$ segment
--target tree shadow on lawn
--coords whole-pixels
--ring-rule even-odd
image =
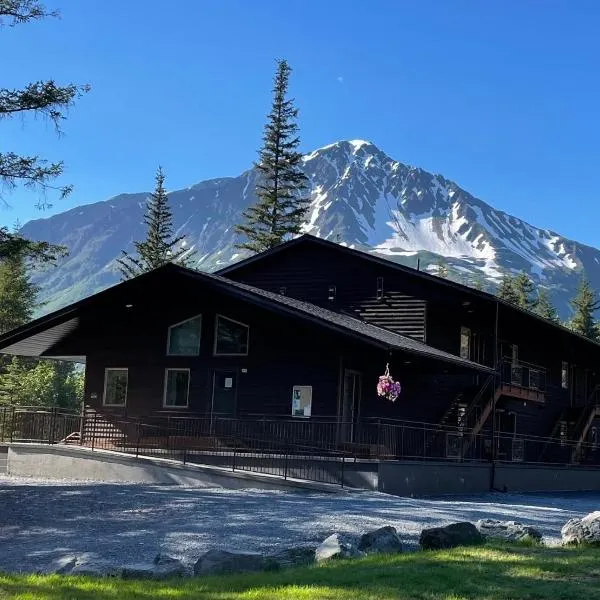
[[[207,577],[160,582],[74,578],[55,576],[45,577],[8,575],[0,577],[0,597],[45,600],[147,600],[151,598],[185,600],[295,599],[344,600],[400,600],[404,599],[455,600],[459,598],[501,600],[509,598],[526,599],[600,600],[600,549],[582,548],[552,548],[490,545],[478,548],[461,548],[448,551],[409,553],[390,556],[372,556],[362,560],[332,562],[327,565],[277,572],[218,577]]]

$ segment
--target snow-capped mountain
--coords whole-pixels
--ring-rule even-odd
[[[568,314],[568,301],[584,271],[596,288],[600,287],[600,251],[565,238],[551,231],[540,229],[492,207],[445,178],[395,161],[368,141],[355,140],[337,142],[314,151],[304,157],[304,169],[310,183],[311,208],[304,228],[306,232],[361,249],[379,253],[393,260],[433,271],[442,259],[448,266],[451,278],[492,287],[505,271],[526,271],[540,285],[549,288],[563,316]],[[148,192],[120,195],[103,202],[82,206],[52,217],[29,222],[21,229],[25,236],[68,246],[71,254],[56,267],[37,276],[48,311],[95,292],[119,280],[115,260],[123,249],[131,250],[133,240],[144,237],[142,217]],[[256,170],[249,170],[236,177],[209,180],[169,194],[177,235],[186,235],[185,244],[195,250],[194,261],[200,269],[213,270],[243,257],[235,247],[236,237],[234,225],[240,221],[242,211],[255,200]]]

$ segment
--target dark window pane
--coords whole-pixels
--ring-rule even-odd
[[[188,403],[189,375],[189,371],[185,370],[168,369],[166,375],[165,406],[178,407],[186,407]]]
[[[201,330],[201,316],[198,316],[178,325],[171,326],[169,329],[169,334],[168,355],[181,355],[194,356],[199,355]]]
[[[105,375],[105,386],[104,405],[125,405],[126,403],[128,379],[128,373],[127,369],[107,369]]]
[[[224,317],[217,317],[216,354],[233,355],[246,355],[248,352],[248,334],[249,330],[248,326],[238,323]]]

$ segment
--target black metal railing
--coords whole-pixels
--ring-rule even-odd
[[[483,429],[475,433],[468,428],[388,419],[366,419],[359,422],[347,423],[332,419],[318,421],[286,418],[229,418],[210,416],[153,416],[142,419],[105,415],[94,412],[73,413],[56,409],[41,409],[18,407],[0,407],[0,442],[34,442],[46,444],[75,444],[94,450],[107,450],[134,455],[167,459],[184,463],[211,465],[238,471],[250,471],[286,478],[295,478],[343,485],[346,472],[362,462],[390,460],[489,461],[494,457],[498,461],[563,465],[573,464],[600,465],[600,448],[598,444],[585,441],[517,435]]]
[[[510,358],[504,358],[501,363],[500,368],[500,379],[501,383],[541,392],[545,392],[547,384],[547,372],[545,368],[541,366],[522,361],[514,361]]]

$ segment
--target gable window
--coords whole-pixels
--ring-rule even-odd
[[[461,326],[460,337],[460,357],[464,359],[470,360],[471,356],[471,331],[468,327]]]
[[[562,363],[561,374],[561,385],[563,389],[568,389],[569,385],[569,367],[567,362],[563,361]]]
[[[106,368],[105,373],[103,404],[106,406],[126,406],[128,380],[128,368]]]
[[[244,324],[222,316],[217,314],[216,321],[216,327],[214,351],[214,355],[231,356],[244,356],[248,354],[249,326]]]
[[[168,331],[167,354],[173,356],[198,356],[200,349],[201,327],[202,319],[201,314],[169,327]]]
[[[188,406],[190,375],[189,369],[182,369],[168,368],[165,372],[164,401],[164,407],[187,408]]]

